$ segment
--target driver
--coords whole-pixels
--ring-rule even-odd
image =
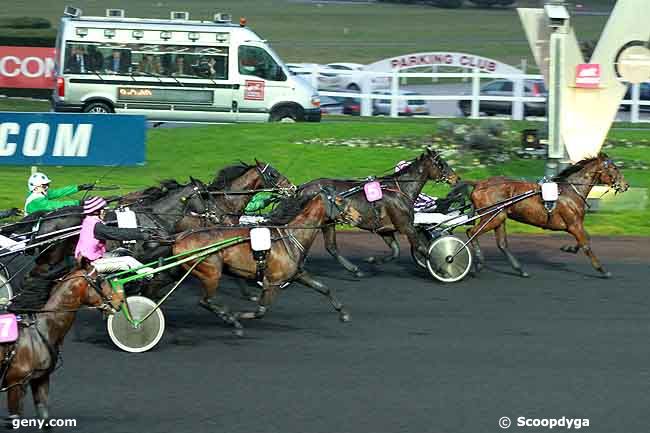
[[[55,199],[71,195],[79,191],[92,189],[94,185],[92,184],[71,185],[57,189],[48,189],[51,181],[44,173],[37,172],[31,175],[28,180],[29,195],[26,200],[24,209],[26,215],[40,211],[50,211],[69,206],[80,206],[79,200],[63,200],[55,201]]]
[[[420,193],[416,199],[414,205],[414,212],[422,212],[434,206],[437,199],[437,197],[433,197],[423,193]],[[409,166],[412,162],[401,160],[396,165],[394,171],[396,173]]]
[[[75,257],[80,263],[89,262],[98,273],[109,273],[123,270],[136,269],[135,273],[147,273],[154,270],[149,267],[143,267],[143,264],[133,257],[129,256],[111,256],[106,253],[106,240],[113,240],[121,241],[130,240],[150,240],[156,238],[152,234],[137,228],[122,228],[109,226],[104,223],[106,200],[100,197],[92,197],[84,202],[84,212],[85,217],[82,223],[79,239],[75,251]]]

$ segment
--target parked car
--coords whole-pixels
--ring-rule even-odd
[[[306,80],[311,84],[311,71],[315,68],[323,69],[327,66],[313,63],[288,63],[286,65],[292,73],[300,76]],[[340,85],[340,77],[333,73],[329,73],[317,72],[317,86],[318,90],[324,90],[339,89]]]
[[[510,97],[514,96],[514,82],[504,79],[498,79],[492,81],[481,87],[480,94],[483,96],[499,96]],[[487,115],[504,114],[511,114],[513,101],[496,101],[480,100],[479,111]],[[543,80],[524,80],[524,96],[529,97],[542,97],[546,98],[548,94],[544,84]],[[524,116],[546,116],[546,101],[540,102],[524,102]],[[470,116],[472,100],[462,100],[458,102],[458,106],[464,116]]]
[[[320,96],[321,106],[321,114],[325,114],[329,115],[336,114],[338,115],[343,114],[344,108],[344,98],[338,98],[327,96]]]
[[[412,99],[401,99],[397,101],[398,107],[398,115],[406,116],[415,115],[429,115],[429,108],[426,100]],[[374,114],[390,115],[391,109],[391,99],[374,99],[373,106],[373,110]],[[417,92],[409,91],[400,91],[400,95],[409,96],[409,95],[418,96]],[[383,92],[375,92],[373,93],[384,95],[390,95],[390,92],[385,91]]]
[[[640,102],[650,102],[650,83],[646,82],[640,84],[640,91],[639,98]],[[632,100],[631,90],[631,86],[628,86],[627,92],[624,97],[625,100]],[[631,110],[631,104],[621,104],[620,110],[627,111]],[[650,105],[640,105],[639,108],[640,111],[650,111]]]
[[[356,74],[345,73],[338,76],[339,78],[338,88],[350,90],[359,91],[361,87],[361,74]],[[326,65],[327,68],[343,71],[363,71],[365,65],[354,63],[331,63]],[[371,85],[373,89],[382,89],[390,86],[390,79],[387,77],[373,77],[371,80]]]

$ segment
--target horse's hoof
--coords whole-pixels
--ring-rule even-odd
[[[244,337],[244,330],[240,328],[238,328],[233,330],[233,335],[237,337]]]
[[[259,297],[257,296],[252,296],[248,297],[248,300],[252,302],[257,302],[259,301]]]
[[[351,321],[351,317],[349,313],[346,311],[342,311],[340,314],[340,321],[344,323],[347,322]]]
[[[365,262],[371,264],[378,262],[376,261],[378,260],[374,257],[369,257],[365,259]]]
[[[612,276],[611,272],[608,271],[601,273],[602,277],[602,278],[607,279],[611,278]]]
[[[363,278],[367,277],[367,274],[361,271],[358,271],[354,272],[355,277],[359,278]]]
[[[529,275],[528,273],[524,271],[520,271],[520,276],[524,278],[528,278],[530,277],[530,273]]]

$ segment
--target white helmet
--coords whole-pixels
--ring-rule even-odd
[[[44,173],[36,172],[29,177],[28,182],[28,187],[30,192],[33,192],[36,187],[39,186],[45,185],[51,183],[51,181]]]

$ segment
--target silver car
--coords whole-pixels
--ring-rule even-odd
[[[429,115],[429,108],[426,100],[416,99],[397,99],[398,109],[398,115],[402,116],[421,115]],[[391,99],[373,99],[373,114],[390,115],[391,107]],[[412,91],[400,91],[400,95],[417,97],[418,96],[422,96],[417,93]],[[385,95],[390,95],[390,92],[376,92],[376,94]]]
[[[491,96],[514,97],[514,82],[504,79],[498,79],[489,82],[481,88],[480,92],[481,96]],[[512,101],[502,101],[480,100],[479,111],[487,115],[504,114],[510,115],[512,112]],[[524,96],[529,97],[542,97],[546,98],[548,94],[544,84],[543,80],[525,80],[524,85]],[[527,102],[524,102],[524,116],[546,116],[546,101],[540,102]],[[472,100],[462,100],[457,103],[464,116],[470,116]]]

